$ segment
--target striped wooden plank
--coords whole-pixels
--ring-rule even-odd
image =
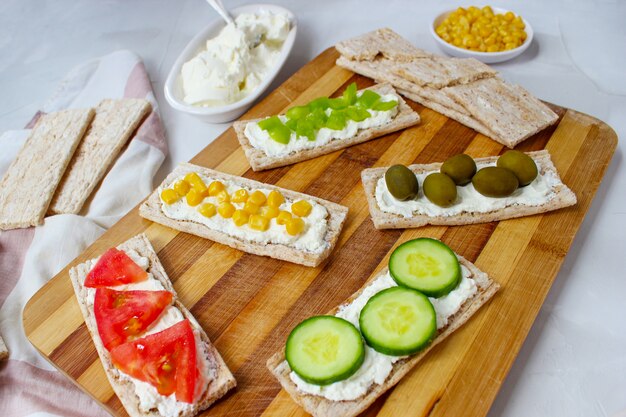
[[[32,297],[23,313],[25,333],[39,351],[114,415],[126,415],[108,383],[78,309],[68,276],[69,267],[89,259],[142,231],[147,233],[184,304],[190,308],[214,342],[238,380],[238,388],[202,415],[291,416],[304,415],[264,367],[267,357],[282,347],[290,329],[305,317],[327,311],[344,300],[387,264],[389,253],[402,242],[422,235],[439,238],[491,275],[503,286],[499,294],[460,330],[436,348],[396,388],[387,393],[364,414],[371,416],[404,416],[408,409],[415,416],[485,416],[516,356],[552,284],[604,174],[618,141],[615,134],[605,123],[586,115],[553,105],[560,118],[559,123],[519,145],[519,150],[549,149],[564,180],[578,196],[578,205],[548,214],[500,222],[456,227],[426,227],[418,229],[376,231],[370,219],[360,181],[360,171],[366,167],[441,161],[461,151],[477,157],[502,153],[503,146],[432,110],[408,102],[422,116],[422,124],[391,135],[295,165],[259,173],[252,173],[231,128],[191,160],[195,163],[318,196],[350,207],[349,215],[335,251],[327,262],[315,269],[251,255],[140,219],[135,208]],[[333,65],[338,53],[332,48],[322,53],[246,114],[245,119],[274,114],[318,96],[338,94],[349,83],[355,81],[360,88],[372,85],[372,81]]]

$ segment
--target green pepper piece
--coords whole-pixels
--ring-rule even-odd
[[[377,101],[377,102],[373,104],[372,109],[378,111],[387,111],[392,109],[398,105],[398,101],[394,100],[393,100],[385,102],[381,101]]]
[[[308,104],[309,108],[313,111],[320,109],[322,110],[326,110],[330,105],[330,99],[327,97],[321,97],[316,99],[315,99]]]
[[[292,119],[288,119],[285,123],[285,124],[290,130],[295,131],[296,131],[298,122],[298,120]]]
[[[343,94],[343,98],[346,104],[349,105],[353,105],[356,103],[357,97],[357,88],[356,83],[352,82],[344,91]]]
[[[272,116],[270,117],[262,120],[258,122],[259,127],[263,130],[268,131],[272,129],[277,126],[282,125],[282,123],[278,116]]]
[[[329,99],[329,107],[334,110],[338,110],[347,108],[349,106],[346,102],[343,97],[336,97],[338,98],[333,98]]]
[[[360,96],[358,97],[357,102],[360,106],[366,109],[371,109],[374,104],[380,99],[380,95],[373,91],[369,90],[364,90]]]
[[[344,113],[340,111],[333,111],[330,115],[327,122],[325,127],[334,130],[343,130],[347,124],[346,117]]]
[[[363,121],[371,117],[371,113],[368,111],[362,108],[358,107],[351,107],[347,109],[346,108],[345,113],[347,118],[354,121],[359,122]]]
[[[324,110],[318,108],[308,115],[306,119],[311,121],[313,126],[316,130],[321,128],[325,126],[328,117],[324,111]]]
[[[274,127],[268,131],[270,138],[279,143],[284,144],[288,144],[290,140],[291,136],[291,131],[288,127],[281,123],[281,124]]]
[[[315,129],[312,121],[307,118],[298,120],[297,124],[296,133],[299,137],[307,137],[308,141],[313,141],[316,139],[315,134]]]
[[[302,118],[307,116],[310,112],[311,111],[309,107],[310,106],[297,106],[289,109],[286,113],[287,118],[293,120],[298,120]]]

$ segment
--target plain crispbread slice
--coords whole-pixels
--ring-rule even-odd
[[[341,67],[352,71],[373,79],[379,82],[391,83],[401,95],[401,91],[407,91],[429,100],[427,102],[434,102],[452,109],[459,113],[464,113],[471,116],[463,107],[458,104],[447,95],[439,90],[428,86],[420,86],[399,76],[393,72],[395,67],[393,61],[383,58],[378,58],[373,61],[357,61],[349,60],[342,56],[337,59],[336,64]],[[419,103],[427,106],[429,104]]]
[[[398,96],[399,100],[398,107],[398,112],[391,122],[378,127],[359,130],[357,135],[347,139],[333,140],[323,145],[308,149],[299,150],[283,156],[269,156],[263,150],[253,147],[245,134],[245,128],[248,123],[257,122],[262,119],[236,121],[233,126],[238,138],[253,171],[259,171],[279,167],[314,158],[323,155],[391,133],[419,123],[420,119],[418,114],[414,111]],[[382,95],[394,93],[394,89],[388,84],[379,84],[367,89],[375,91]]]
[[[109,167],[115,159],[122,148],[151,109],[150,103],[144,99],[105,99],[99,103],[95,110],[95,116],[92,123],[83,140],[79,145],[58,188],[48,210],[52,214],[78,214],[96,186],[105,175]]]
[[[413,228],[428,225],[443,225],[448,226],[490,222],[543,213],[576,204],[576,196],[565,184],[561,183],[555,189],[556,196],[544,204],[536,206],[515,205],[485,213],[464,213],[452,216],[430,216],[417,214],[409,218],[393,213],[384,212],[379,207],[375,196],[375,192],[378,181],[386,171],[388,167],[364,169],[361,176],[372,219],[376,228],[381,229]],[[541,169],[541,173],[552,172],[560,179],[547,150],[527,153],[537,162]],[[421,165],[411,165],[407,167],[416,173],[436,171],[441,167],[441,162]],[[476,163],[491,163],[496,161],[498,157],[475,158]]]
[[[408,62],[398,62],[393,65],[393,72],[397,74],[405,79],[421,86],[429,86],[437,89],[452,85],[461,84],[465,84],[476,80],[495,76],[497,72],[481,62],[474,59],[448,58],[435,56],[428,58],[418,59]]]
[[[294,248],[283,244],[266,243],[260,243],[244,240],[220,231],[211,229],[202,224],[191,221],[183,221],[170,218],[161,209],[161,200],[157,188],[139,208],[139,213],[142,217],[175,229],[221,243],[242,251],[262,256],[266,256],[308,266],[317,266],[329,256],[337,241],[347,215],[348,209],[338,204],[312,196],[244,178],[227,174],[207,168],[187,163],[182,163],[164,180],[161,186],[169,185],[177,178],[191,172],[197,172],[218,180],[235,182],[243,187],[272,189],[279,191],[287,198],[293,200],[303,199],[312,200],[325,207],[329,213],[328,222],[328,228],[324,238],[327,243],[326,248],[320,252],[311,252]]]
[[[409,99],[432,109],[464,125],[469,127],[486,136],[494,139],[498,137],[481,123],[466,112],[460,112],[453,108],[448,107],[433,100],[426,98],[414,93],[400,89],[396,90]]]
[[[9,352],[7,347],[4,341],[0,335],[0,361],[7,359],[9,356]]]
[[[486,126],[497,135],[500,142],[511,148],[534,134],[555,123],[559,116],[543,103],[534,97],[520,86],[508,84],[499,78],[495,77],[476,81],[470,84],[447,87],[442,90],[470,112],[472,116]]]
[[[207,408],[237,384],[234,377],[202,328],[189,311],[178,299],[175,291],[154,249],[145,235],[141,234],[121,244],[118,248],[124,250],[136,250],[140,255],[149,258],[149,265],[148,270],[166,289],[174,294],[174,300],[173,305],[181,311],[184,317],[190,321],[195,333],[199,335],[203,343],[205,350],[204,354],[216,373],[216,377],[210,381],[207,389],[196,403],[185,412],[176,417],[190,417]],[[91,267],[89,260],[70,269],[70,276],[80,308],[110,383],[128,413],[132,417],[157,417],[161,415],[156,409],[146,413],[139,409],[139,399],[135,393],[133,383],[122,375],[113,365],[109,354],[100,339],[92,309],[87,305],[87,289],[82,285]]]
[[[416,58],[429,57],[431,54],[414,46],[395,32],[388,28],[382,28],[338,43],[336,47],[339,52],[350,59],[357,60],[371,60],[380,54],[388,58],[398,61],[409,61]]]
[[[291,371],[282,350],[270,357],[267,362],[267,367],[293,399],[309,413],[316,417],[353,417],[365,410],[385,392],[397,384],[429,351],[462,325],[499,290],[499,285],[469,261],[457,255],[461,264],[468,268],[477,284],[478,292],[464,303],[459,311],[449,319],[448,325],[439,330],[437,336],[426,349],[415,355],[394,363],[390,374],[382,385],[373,385],[364,396],[352,401],[332,401],[320,396],[311,395],[300,392],[289,376]],[[348,303],[358,297],[368,284],[387,272],[387,267],[370,280],[356,293],[345,302]],[[337,309],[328,314],[335,314]]]
[[[93,109],[73,109],[43,115],[38,120],[29,137],[3,177],[0,181],[0,230],[29,227],[41,224],[55,192],[70,161],[94,114]]]

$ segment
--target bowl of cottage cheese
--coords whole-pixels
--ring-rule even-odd
[[[221,20],[214,21],[194,37],[184,49],[172,67],[165,83],[165,97],[169,104],[175,109],[197,117],[209,123],[219,123],[231,121],[241,116],[267,88],[283,66],[293,47],[297,30],[296,16],[285,8],[273,5],[257,4],[244,6],[231,10],[235,25],[227,24]]]

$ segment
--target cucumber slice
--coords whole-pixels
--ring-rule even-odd
[[[425,295],[417,291],[403,287],[394,287],[381,291],[370,298],[360,313],[359,322],[361,331],[368,345],[378,352],[388,355],[397,356],[409,355],[418,352],[430,343],[436,335],[436,315],[433,305]]]
[[[461,267],[455,254],[448,246],[438,240],[427,238],[420,238],[405,242],[393,251],[390,258],[389,265],[390,274],[398,285],[408,287],[419,291],[430,297],[438,298],[447,294],[457,287],[461,280]]]
[[[365,350],[363,340],[357,328],[351,323],[344,319],[333,316],[315,316],[303,321],[293,329],[287,340],[285,350],[285,357],[291,369],[306,382],[318,385],[327,385],[348,378],[358,370],[364,361]]]

